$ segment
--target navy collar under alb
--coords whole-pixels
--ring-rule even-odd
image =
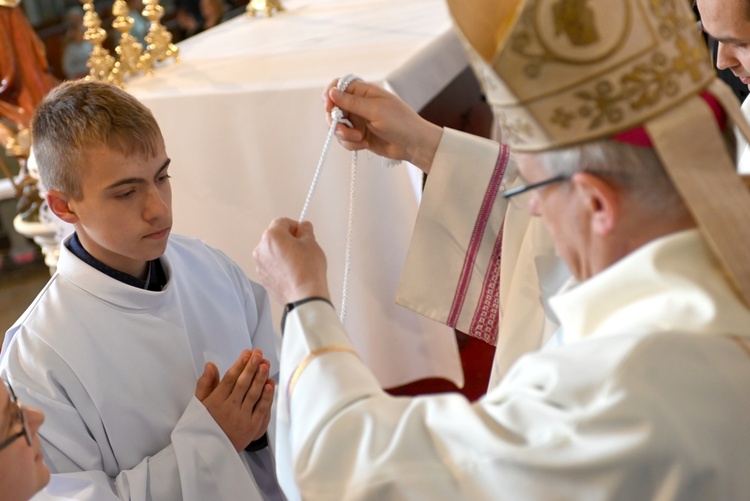
[[[117,270],[103,263],[91,255],[82,245],[76,233],[73,233],[71,237],[66,243],[66,247],[77,257],[97,270],[114,279],[137,288],[153,291],[161,291],[168,281],[165,271],[159,258],[148,262],[149,270],[146,281],[126,273]]]

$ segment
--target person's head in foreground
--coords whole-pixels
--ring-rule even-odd
[[[24,407],[17,401],[10,385],[4,381],[0,385],[0,501],[25,501],[31,498],[50,481],[50,473],[43,459],[38,431],[44,419],[44,414],[38,410]]]
[[[131,95],[111,84],[82,80],[64,83],[52,90],[37,109],[32,125],[33,150],[50,209],[63,220],[74,225],[81,244],[92,256],[111,268],[144,279],[148,262],[161,256],[165,251],[172,224],[171,189],[168,172],[169,162],[160,130],[151,112]]]

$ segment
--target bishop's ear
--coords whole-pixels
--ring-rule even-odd
[[[78,221],[78,218],[69,205],[70,196],[58,190],[49,190],[46,195],[47,204],[54,214],[67,223],[74,224]]]
[[[598,235],[607,235],[615,228],[620,214],[621,199],[619,193],[611,183],[599,176],[586,172],[577,172],[571,180],[590,218],[590,226],[593,232]]]

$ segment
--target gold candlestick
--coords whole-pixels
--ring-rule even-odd
[[[145,38],[148,45],[141,61],[145,70],[150,73],[153,66],[156,62],[160,62],[172,57],[176,62],[180,62],[179,55],[179,49],[172,42],[172,34],[159,22],[165,12],[158,0],[143,0],[144,8],[142,13],[150,22],[149,30]]]
[[[267,17],[271,17],[274,11],[277,12],[285,11],[279,0],[251,0],[246,9],[247,14],[254,17],[259,14],[265,15]]]
[[[143,52],[143,47],[130,33],[135,20],[128,15],[129,8],[125,0],[116,0],[113,5],[112,12],[116,17],[112,24],[113,27],[121,33],[119,42],[115,50],[118,56],[118,60],[115,64],[112,73],[111,80],[121,83],[127,75],[135,75],[144,69],[141,60]]]
[[[110,80],[110,73],[114,67],[115,61],[108,51],[102,45],[107,36],[105,30],[101,28],[101,21],[94,7],[93,0],[81,0],[85,14],[84,15],[84,25],[87,29],[84,35],[84,39],[88,41],[93,45],[93,49],[87,65],[90,71],[86,78],[90,80],[105,81]]]

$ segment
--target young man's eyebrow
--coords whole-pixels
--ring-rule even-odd
[[[123,185],[132,184],[145,184],[146,180],[142,178],[133,177],[135,178],[127,178],[119,180],[112,184],[106,187],[107,190],[115,188]],[[169,157],[159,169],[156,174],[157,176],[169,167],[171,160]]]
[[[743,40],[731,37],[718,37],[712,34],[706,30],[702,22],[698,20],[698,24],[701,30],[710,38],[720,43],[733,44],[750,43],[748,40]]]
[[[160,168],[157,172],[157,176],[158,175],[168,168],[171,162],[171,158],[167,158],[163,165]]]

